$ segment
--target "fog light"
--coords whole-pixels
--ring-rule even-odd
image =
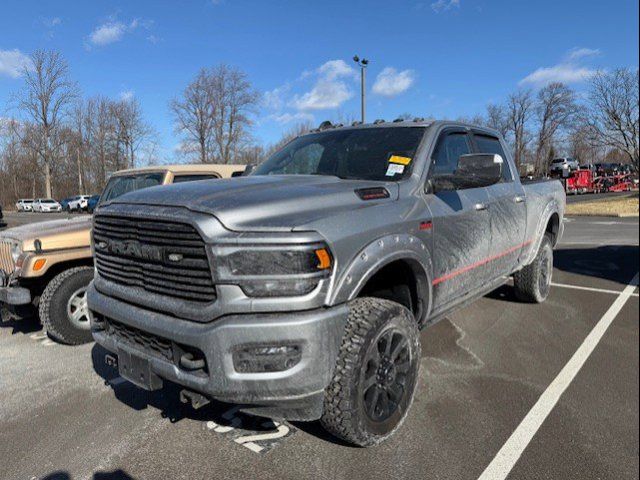
[[[254,373],[277,372],[291,369],[301,361],[301,349],[300,345],[254,345],[239,347],[233,353],[233,362],[235,370],[240,373]]]

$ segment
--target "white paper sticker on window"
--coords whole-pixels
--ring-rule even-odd
[[[401,174],[404,172],[405,166],[403,165],[392,163],[388,165],[388,168],[386,172],[386,176],[393,176],[397,174]]]

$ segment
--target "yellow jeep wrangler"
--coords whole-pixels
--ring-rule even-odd
[[[93,261],[90,244],[91,215],[85,215],[78,217],[30,224],[5,230],[0,233],[0,304],[5,304],[16,316],[27,316],[38,311],[40,319],[49,336],[60,342],[74,345],[92,341],[86,299],[87,288],[93,277]],[[100,198],[100,202],[111,200],[126,193],[143,188],[182,182],[239,176],[245,171],[245,165],[192,164],[188,165],[168,165],[120,171],[111,176]]]

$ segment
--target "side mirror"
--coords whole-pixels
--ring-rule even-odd
[[[459,157],[458,167],[454,175],[464,184],[469,184],[469,188],[476,188],[488,186],[498,183],[501,179],[504,160],[500,154],[467,154]]]

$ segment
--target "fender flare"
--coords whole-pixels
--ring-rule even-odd
[[[556,214],[560,217],[559,235],[562,227],[562,219],[559,212],[560,211],[557,200],[553,200],[547,205],[543,211],[534,233],[534,240],[531,245],[529,251],[522,264],[523,266],[528,265],[534,260],[541,244],[547,226],[552,216]]]
[[[433,293],[432,288],[432,276],[433,266],[429,250],[423,241],[413,235],[405,234],[392,234],[377,239],[369,244],[356,255],[336,281],[329,299],[331,305],[347,302],[355,298],[370,279],[383,267],[395,261],[402,260],[409,261],[414,269],[419,269],[417,273],[423,275],[425,279],[424,286],[427,301],[421,319],[417,319],[422,325],[432,310]]]

